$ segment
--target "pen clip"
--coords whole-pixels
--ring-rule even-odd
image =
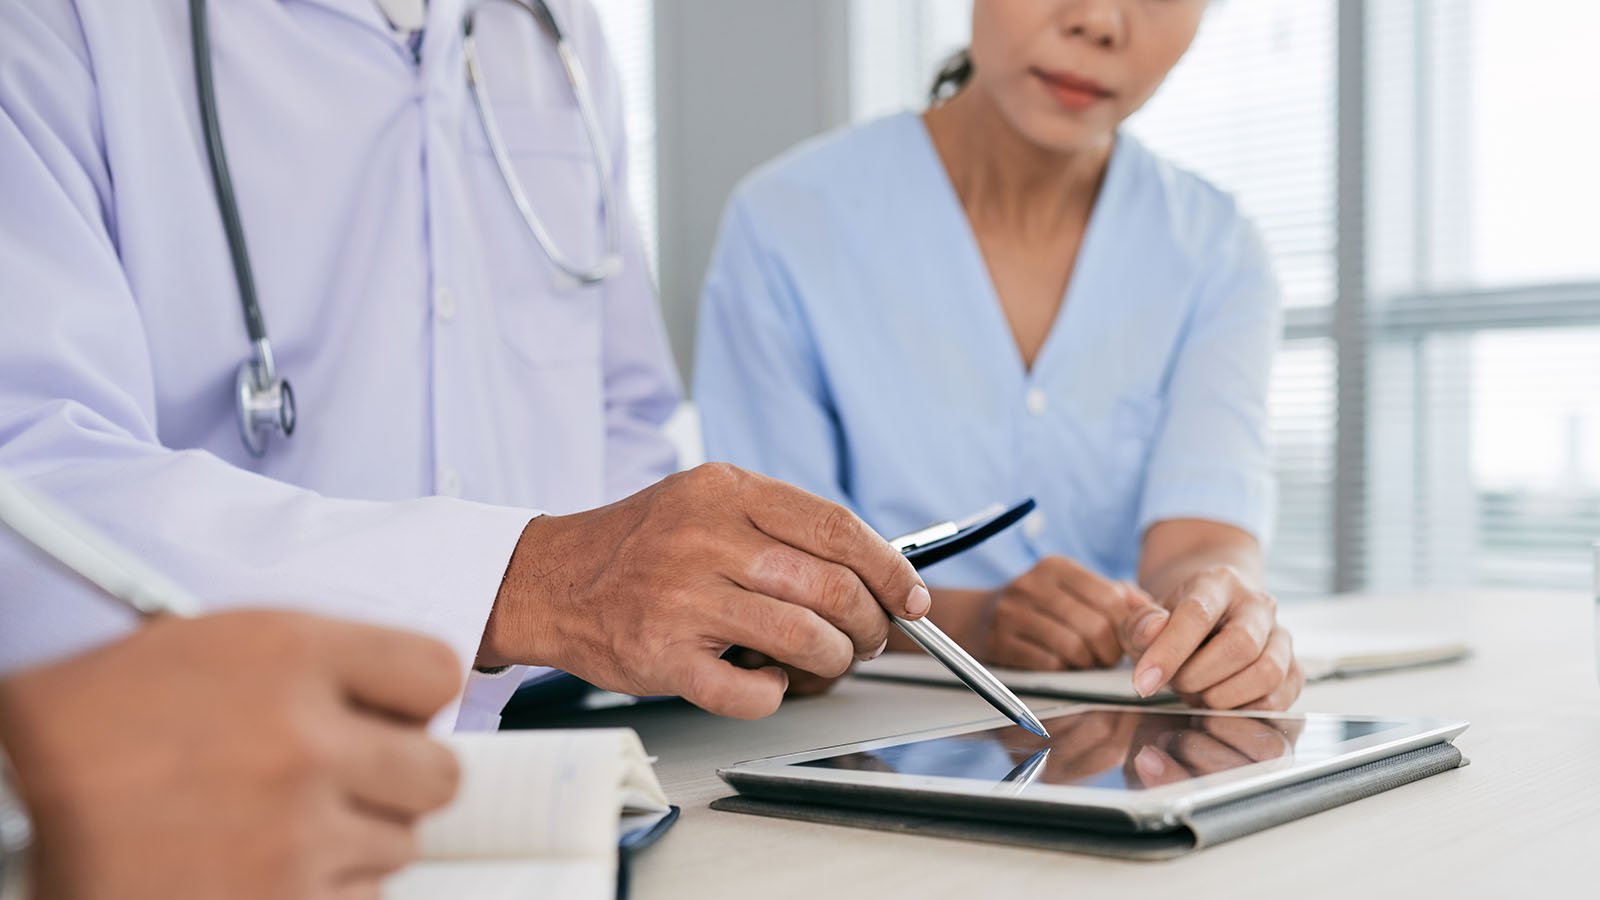
[[[899,552],[904,553],[914,549],[958,534],[961,529],[956,523],[947,521],[934,524],[902,536],[890,539],[889,543]]]

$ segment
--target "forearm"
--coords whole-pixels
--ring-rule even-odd
[[[1260,546],[1255,539],[1243,531],[1221,524],[1196,520],[1161,522],[1151,528],[1145,539],[1138,575],[1140,587],[1165,606],[1184,582],[1201,572],[1220,567],[1232,567],[1246,584],[1259,588],[1264,585],[1264,566]]]

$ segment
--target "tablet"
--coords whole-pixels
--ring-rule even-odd
[[[1434,719],[1132,708],[1123,706],[1077,705],[1053,709],[1042,715],[1052,738],[1040,738],[1017,726],[989,721],[751,761],[720,770],[719,775],[742,794],[775,800],[1085,828],[1121,833],[1156,832],[1181,828],[1186,814],[1453,739],[1468,727],[1466,722]]]

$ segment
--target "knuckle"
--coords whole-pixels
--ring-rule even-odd
[[[736,486],[743,475],[742,471],[730,463],[718,461],[713,461],[699,465],[689,473],[694,484],[706,490],[728,489]]]
[[[1192,594],[1178,605],[1172,612],[1172,618],[1199,627],[1208,627],[1219,618],[1219,602],[1210,592],[1197,592]]]
[[[712,669],[698,666],[689,669],[683,674],[680,695],[694,704],[713,713],[721,714],[725,712],[726,705],[724,697],[725,692],[720,680]]]
[[[842,507],[830,506],[817,518],[814,525],[816,538],[819,546],[828,554],[836,558],[844,555],[852,545],[856,536],[857,521],[854,515]]]
[[[1283,662],[1267,654],[1257,662],[1261,678],[1272,685],[1277,685],[1285,681],[1289,673],[1288,668]]]
[[[1264,642],[1259,640],[1246,629],[1235,624],[1223,628],[1213,640],[1218,644],[1218,649],[1228,660],[1254,660],[1261,652]]]
[[[784,660],[802,664],[809,661],[821,651],[826,642],[819,639],[816,617],[808,612],[797,607],[783,607],[784,611],[771,616],[764,625],[778,649],[784,654]]]
[[[784,546],[771,542],[749,558],[745,567],[747,578],[752,584],[787,584],[795,582],[800,574],[791,554],[787,552]]]
[[[841,616],[851,611],[857,606],[860,599],[861,587],[860,582],[853,572],[841,566],[831,565],[823,570],[817,580],[818,599],[823,603],[826,611],[836,616]]]

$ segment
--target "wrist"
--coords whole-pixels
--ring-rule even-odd
[[[530,520],[519,538],[508,563],[487,621],[474,666],[479,671],[496,671],[512,665],[555,665],[549,642],[545,640],[540,626],[547,623],[548,605],[542,598],[554,568],[551,561],[564,558],[554,539],[559,531],[553,516],[541,515]]]

